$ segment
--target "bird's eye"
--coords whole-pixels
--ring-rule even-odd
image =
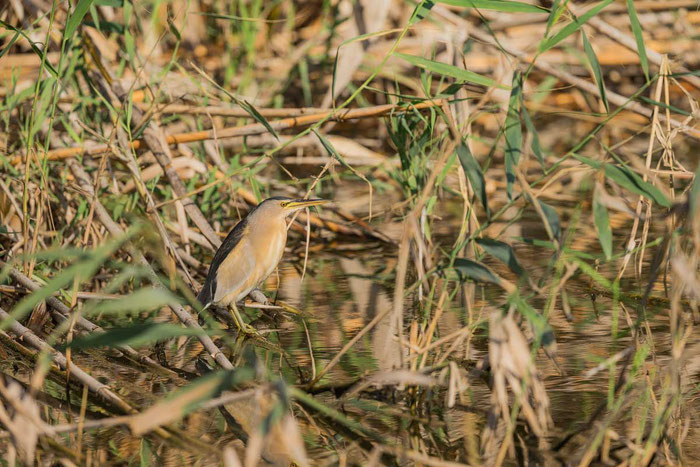
[[[288,204],[288,202],[286,201],[282,201],[280,204],[282,208],[286,207]]]

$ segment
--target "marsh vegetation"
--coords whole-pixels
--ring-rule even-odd
[[[700,459],[700,335],[694,325],[699,316],[700,188],[693,183],[700,145],[698,1],[520,1],[210,0],[8,0],[0,3],[0,422],[2,465],[190,465],[395,465],[609,465],[692,464]],[[271,304],[248,300],[242,314],[266,339],[240,337],[227,314],[203,309],[195,300],[214,252],[228,232],[256,204],[269,196],[320,197],[332,202],[292,218],[283,263],[262,286]]]

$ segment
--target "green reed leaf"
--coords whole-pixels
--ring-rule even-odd
[[[600,64],[594,51],[583,29],[581,32],[583,41],[584,49],[590,63],[604,106],[607,112],[609,112],[609,105],[607,100],[603,76]]]
[[[548,223],[555,237],[558,238],[561,236],[561,224],[559,216],[555,209],[551,206],[542,201],[538,201],[540,204],[545,214]]]
[[[521,103],[521,112],[525,126],[527,130],[531,137],[531,148],[542,168],[546,169],[545,163],[545,159],[540,142],[537,130],[534,125],[532,121],[531,117],[524,103]]]
[[[478,262],[464,258],[456,258],[454,264],[454,269],[459,275],[461,280],[470,279],[476,282],[487,283],[491,283],[499,285],[502,283],[501,278],[485,265],[479,262]]]
[[[561,5],[561,0],[554,0],[548,18],[545,33],[545,37],[548,36],[551,29],[558,21],[562,14],[565,10],[565,5]]]
[[[249,368],[238,368],[234,370],[216,371],[200,378],[171,394],[144,411],[130,418],[128,424],[133,434],[138,436],[159,427],[176,421],[195,410],[204,402],[219,395],[224,391],[232,389],[241,384],[252,380],[256,374]]]
[[[15,40],[14,38],[18,34],[25,38],[33,52],[42,60],[43,60],[46,68],[54,78],[58,78],[58,72],[51,64],[48,59],[44,60],[45,52],[38,48],[32,39],[22,30],[16,28],[10,24],[0,19],[0,26],[11,31],[15,31],[15,36],[13,38],[0,53],[0,57],[1,57],[10,50]]]
[[[261,124],[279,141],[279,137],[277,133],[266,118],[260,114],[258,110],[250,103],[246,100],[237,98],[231,95],[231,96],[239,106],[245,110],[255,121]]]
[[[570,23],[565,26],[553,36],[543,40],[540,44],[539,49],[540,53],[547,51],[577,31],[591,18],[600,12],[604,8],[614,1],[612,0],[604,0],[587,11],[581,16],[576,18]]]
[[[429,13],[432,8],[435,4],[432,0],[423,0],[417,5],[412,14],[409,20],[409,25],[413,25],[418,22],[425,18]]]
[[[508,198],[512,200],[512,189],[516,178],[514,169],[518,166],[521,152],[522,140],[522,131],[520,118],[522,85],[522,75],[517,70],[513,76],[512,86],[507,113],[505,121],[505,166]]]
[[[121,328],[113,328],[102,332],[89,334],[76,338],[69,344],[62,346],[62,350],[69,347],[75,350],[100,347],[113,347],[126,346],[139,347],[176,337],[185,336],[195,336],[207,334],[203,329],[194,329],[188,328],[178,325],[166,323],[143,323]]]
[[[147,438],[141,438],[141,443],[139,453],[139,459],[141,467],[150,467],[152,464],[152,449],[149,442]]]
[[[485,250],[489,254],[495,257],[508,266],[509,269],[517,275],[521,277],[525,276],[526,273],[519,263],[513,249],[509,244],[490,238],[478,238],[474,241]]]
[[[457,154],[460,162],[476,196],[480,200],[486,211],[488,214],[489,211],[486,192],[486,186],[482,169],[465,143],[461,143],[457,148]]]
[[[12,319],[19,320],[32,310],[37,304],[51,296],[56,292],[71,285],[75,281],[82,281],[92,277],[100,267],[111,255],[115,251],[135,233],[136,229],[134,229],[120,237],[111,239],[103,245],[90,252],[87,258],[68,267],[56,274],[41,288],[35,291],[20,301],[13,309],[10,314],[10,319],[4,321],[0,323],[0,330],[6,329],[10,324]]]
[[[606,177],[614,181],[619,185],[635,193],[643,196],[651,200],[657,204],[664,207],[670,207],[671,203],[657,187],[645,181],[637,174],[627,167],[609,164],[603,166]]]
[[[609,221],[609,216],[607,208],[598,198],[597,191],[595,191],[593,199],[593,213],[595,225],[603,252],[605,256],[606,260],[610,260],[612,256],[612,232]]]
[[[499,84],[487,77],[455,66],[439,62],[416,56],[395,52],[393,55],[406,61],[416,66],[435,73],[454,78],[461,81],[469,82],[487,87],[497,87],[503,89],[508,89],[507,87]]]
[[[561,235],[561,222],[558,214],[554,208],[546,203],[540,200],[536,200],[539,204],[545,216],[548,225],[551,231],[555,238],[559,238]]]
[[[649,81],[649,70],[648,59],[644,42],[642,28],[635,9],[633,0],[627,0],[626,2],[631,25],[631,28],[634,35],[641,66],[647,81]]]
[[[79,0],[75,8],[67,20],[65,29],[64,34],[64,38],[67,39],[71,38],[79,26],[94,0]]]
[[[456,6],[475,8],[487,10],[515,13],[546,13],[549,11],[546,8],[536,5],[521,2],[504,0],[439,0],[440,3]]]
[[[622,165],[615,165],[607,163],[603,163],[578,154],[574,154],[574,158],[596,169],[602,168],[607,178],[615,182],[619,185],[634,193],[641,195],[664,207],[670,207],[671,203],[659,189],[653,185],[645,181],[637,174],[627,167]]]
[[[163,287],[156,287],[152,288],[142,288],[120,298],[112,300],[105,300],[91,308],[84,311],[86,315],[102,314],[103,315],[134,315],[142,312],[149,311],[178,302],[177,297]]]

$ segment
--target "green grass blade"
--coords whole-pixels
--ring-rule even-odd
[[[508,89],[507,87],[499,84],[489,78],[467,70],[451,65],[426,59],[421,57],[395,52],[393,55],[406,61],[416,66],[435,73],[454,78],[461,81],[477,84],[487,87],[497,87],[503,89]]]
[[[647,81],[649,80],[649,68],[647,55],[643,37],[642,28],[640,23],[632,0],[627,0],[626,2],[631,25],[631,28],[635,38],[641,65],[643,71]]]
[[[10,318],[0,323],[0,330],[4,330],[9,326],[12,319],[19,320],[32,310],[37,304],[53,295],[53,293],[67,287],[75,281],[80,281],[85,280],[93,276],[100,267],[110,256],[115,251],[126,241],[136,232],[136,228],[121,237],[112,239],[90,253],[85,260],[76,263],[59,272],[41,288],[37,290],[23,299],[15,306],[10,314]]]
[[[610,4],[614,0],[604,0],[587,11],[581,16],[576,18],[570,23],[565,26],[553,36],[544,40],[540,43],[539,50],[540,53],[547,51],[572,34],[579,30],[587,21],[598,13],[604,8]]]
[[[659,205],[667,208],[671,206],[670,202],[660,190],[655,186],[645,181],[637,174],[626,167],[609,164],[604,164],[604,172],[606,177],[614,181],[619,185],[637,194],[644,196]]]
[[[147,438],[142,438],[140,447],[139,452],[139,461],[141,467],[150,467],[152,464],[152,455],[153,457],[152,449],[149,442]]]
[[[242,108],[256,121],[261,124],[279,141],[279,136],[266,118],[260,114],[254,106],[247,101],[242,99],[235,98],[236,103]]]
[[[279,142],[279,136],[266,118],[260,114],[257,110],[251,103],[232,94],[220,85],[201,70],[197,69],[200,75],[222,92],[246,112],[257,122],[263,125]]]
[[[75,8],[68,19],[66,25],[64,33],[64,39],[70,39],[73,35],[79,26],[94,0],[79,0]]]
[[[476,196],[481,202],[488,214],[489,211],[486,190],[486,186],[482,169],[474,157],[466,144],[462,143],[457,148],[457,154],[460,162]]]
[[[546,222],[550,229],[554,238],[559,238],[561,235],[561,222],[558,214],[554,208],[546,203],[537,199],[533,199],[528,196],[528,199],[532,202],[537,202],[541,208],[544,214]]]
[[[99,347],[116,347],[128,345],[134,347],[138,347],[176,337],[185,336],[193,336],[205,334],[204,330],[191,329],[178,325],[166,323],[141,323],[122,328],[113,328],[104,332],[94,333],[76,338],[70,344],[62,347],[65,348],[69,347],[75,350]]]
[[[527,130],[531,137],[531,148],[542,168],[546,170],[544,154],[541,146],[539,138],[538,133],[535,127],[528,110],[523,102],[521,105],[521,111],[524,123]]]
[[[165,288],[160,287],[156,288],[143,288],[123,297],[113,300],[106,300],[102,302],[90,309],[84,310],[86,315],[100,314],[101,315],[134,315],[139,313],[153,310],[166,305],[178,302],[177,298]]]
[[[409,20],[409,25],[411,26],[425,18],[429,13],[432,8],[435,4],[432,0],[423,0],[417,5],[412,14]]]
[[[607,207],[598,200],[597,189],[594,193],[593,202],[593,211],[595,226],[598,233],[600,243],[604,253],[606,260],[610,260],[612,256],[612,232],[609,221],[609,217]]]
[[[660,108],[667,109],[675,113],[685,116],[689,116],[694,115],[687,111],[672,105],[667,104],[650,98],[646,96],[639,95],[638,100],[646,103]]]
[[[594,74],[597,85],[606,111],[609,112],[609,105],[607,100],[603,76],[600,64],[594,51],[584,31],[581,30],[584,48]]]
[[[20,31],[16,30],[14,35],[7,44],[5,48],[0,49],[0,58],[6,54],[9,51],[20,36]]]
[[[561,0],[555,0],[552,5],[549,16],[548,17],[547,24],[545,32],[545,37],[549,36],[549,33],[551,29],[558,21],[565,9],[565,5],[561,5]]]
[[[545,13],[549,12],[546,8],[539,6],[521,2],[504,0],[439,0],[440,3],[456,6],[475,8],[486,10],[498,11],[512,13]]]
[[[603,163],[575,153],[573,157],[587,165],[596,169],[602,168],[606,177],[621,186],[632,192],[643,196],[664,207],[670,207],[671,203],[659,189],[653,185],[645,181],[636,173],[631,170],[626,166]]]
[[[157,309],[178,302],[178,298],[167,289],[163,287],[156,287],[152,288],[145,288],[139,289],[130,294],[114,300],[104,300],[88,312],[87,308],[85,313],[98,314],[102,316],[109,315],[132,315]]]
[[[19,34],[24,37],[32,50],[41,60],[45,62],[45,66],[54,78],[57,78],[58,76],[57,70],[52,66],[48,59],[44,60],[44,54],[45,52],[38,48],[34,41],[21,30],[16,28],[10,24],[0,19],[0,26],[7,29],[15,32],[15,34]],[[0,57],[10,50],[13,41],[9,43],[0,55]]]

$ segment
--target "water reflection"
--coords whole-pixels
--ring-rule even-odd
[[[582,427],[607,400],[609,391],[619,373],[611,373],[607,367],[590,376],[587,372],[605,360],[634,345],[633,328],[637,328],[637,313],[632,302],[614,311],[612,298],[599,294],[592,300],[592,283],[576,274],[566,285],[565,293],[571,320],[567,318],[559,295],[547,319],[554,330],[557,342],[556,363],[541,351],[536,360],[550,398],[554,429],[550,434],[553,440]],[[391,294],[375,276],[387,260],[372,253],[353,255],[353,260],[327,250],[314,254],[312,272],[302,283],[299,271],[287,262],[280,272],[279,299],[291,302],[313,314],[307,322],[317,371],[325,366],[348,341],[378,314],[392,307]],[[372,371],[396,368],[401,363],[396,330],[386,318],[354,346],[327,377],[335,384],[356,380]],[[465,426],[483,426],[485,414],[464,409],[469,407],[488,408],[490,393],[486,385],[477,380],[470,382],[468,407],[458,403],[453,409],[440,411],[448,432],[468,444],[470,435]],[[662,305],[648,309],[649,323],[639,330],[654,351],[645,371],[657,371],[669,363],[668,309]],[[464,341],[454,353],[454,359],[464,365],[473,365],[486,355],[487,330],[477,330],[469,345]],[[311,365],[308,343],[297,325],[288,325],[280,337],[284,347],[298,358],[300,364]],[[686,391],[697,385],[700,372],[700,333],[695,330],[688,343],[688,359],[682,383]],[[546,259],[537,248],[520,244],[517,249],[518,257],[536,279],[546,271]],[[477,288],[475,314],[486,318],[490,311],[502,305],[506,299],[498,290]],[[441,337],[466,325],[464,307],[454,303],[440,318],[438,327]],[[692,441],[685,449],[686,455],[700,454],[700,445]],[[545,308],[546,298],[534,297],[530,302],[538,311]],[[563,452],[585,444],[590,440],[573,438]],[[509,271],[499,263],[487,261],[499,274],[508,277]],[[686,402],[700,411],[700,397],[690,397]],[[618,331],[617,338],[613,339],[611,332],[615,320]]]

